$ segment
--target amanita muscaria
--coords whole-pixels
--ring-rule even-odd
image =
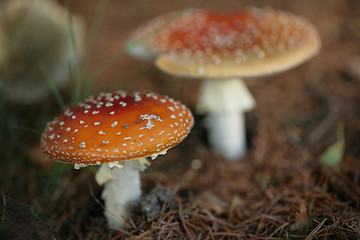
[[[170,98],[153,93],[142,93],[136,92],[132,94],[120,91],[113,93],[104,93],[96,97],[92,97],[81,103],[68,109],[49,123],[42,134],[41,143],[42,150],[49,158],[62,162],[75,164],[76,169],[90,165],[102,165],[96,175],[96,179],[99,184],[105,184],[102,196],[105,201],[105,215],[110,225],[122,226],[129,212],[128,203],[141,197],[141,191],[139,170],[143,170],[147,162],[145,157],[150,156],[154,159],[158,154],[165,154],[167,150],[178,144],[187,136],[194,124],[194,120],[191,111],[184,105]]]
[[[250,8],[230,13],[221,13],[212,11],[193,9],[162,14],[134,32],[130,39],[128,46],[130,54],[141,59],[154,59],[157,67],[170,74],[203,79],[198,99],[197,110],[202,113],[208,113],[207,122],[210,130],[209,137],[214,149],[231,159],[235,160],[244,155],[246,147],[244,119],[243,113],[255,107],[255,101],[241,78],[264,76],[287,70],[298,65],[312,57],[319,51],[321,43],[318,33],[314,26],[303,18],[287,12],[269,9]]]

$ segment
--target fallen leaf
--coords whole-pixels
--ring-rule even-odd
[[[345,143],[343,129],[344,128],[340,127],[338,129],[338,140],[324,151],[324,153],[320,156],[320,160],[322,164],[333,167],[334,166],[338,165],[341,161],[342,160],[345,147]]]
[[[295,237],[293,236],[301,237],[305,237],[307,234],[309,230],[310,224],[310,220],[307,214],[307,209],[305,205],[304,204],[300,204],[299,209],[298,211],[295,219],[295,223],[290,227],[290,236]]]

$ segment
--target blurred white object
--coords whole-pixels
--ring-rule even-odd
[[[8,0],[0,5],[0,88],[4,89],[4,93],[9,101],[17,103],[35,103],[43,100],[51,94],[51,90],[40,67],[41,65],[45,66],[52,80],[59,89],[63,88],[68,85],[70,73],[69,70],[73,70],[82,58],[84,46],[85,24],[82,18],[72,15],[72,24],[70,24],[68,10],[52,0]],[[71,40],[71,32],[73,32],[75,41]]]

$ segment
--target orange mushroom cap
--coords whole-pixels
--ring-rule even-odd
[[[194,9],[168,13],[159,16],[134,32],[130,42],[134,43],[134,55],[146,55],[147,52],[157,57],[156,64],[162,70],[172,74],[196,77],[251,77],[269,74],[285,70],[295,66],[310,58],[318,52],[320,47],[320,38],[314,26],[303,18],[287,12],[269,9],[249,8],[244,10],[226,14],[206,10]],[[141,46],[136,49],[136,45]]]
[[[114,162],[139,158],[158,154],[167,150],[181,142],[187,136],[194,124],[194,120],[191,111],[184,105],[170,98],[153,93],[141,93],[137,92],[130,94],[119,91],[114,93],[104,93],[95,98],[93,97],[67,110],[48,124],[41,137],[41,146],[44,153],[49,157],[60,162],[73,163],[83,165],[90,165]]]

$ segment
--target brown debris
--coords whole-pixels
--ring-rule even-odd
[[[290,230],[289,236],[292,237],[298,236],[302,237],[306,236],[309,230],[310,224],[310,220],[308,215],[307,214],[307,209],[304,204],[301,203],[299,207],[299,209],[296,216],[295,223],[291,225]]]
[[[144,212],[148,218],[150,218],[157,217],[161,212],[163,204],[171,202],[173,200],[174,194],[170,189],[165,187],[160,187],[162,188],[156,188],[152,190],[147,194],[141,198],[141,200],[140,204],[142,212]]]
[[[0,204],[0,214],[1,218],[0,223],[0,239],[31,239],[46,240],[51,239],[55,240],[60,238],[56,232],[46,223],[41,220],[38,216],[36,216],[32,209],[23,203],[20,202],[5,195],[3,191],[1,191]]]

